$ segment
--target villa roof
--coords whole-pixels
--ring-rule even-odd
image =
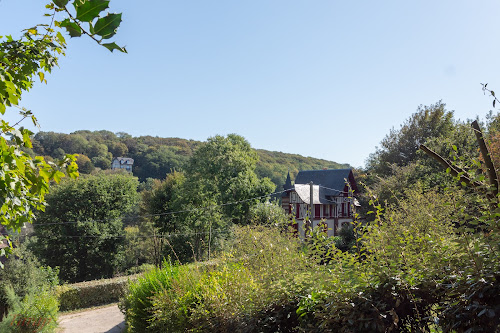
[[[134,163],[134,159],[125,157],[115,157],[114,159],[118,160],[120,164],[128,164],[132,165]]]
[[[303,202],[310,203],[310,182],[313,182],[313,198],[314,204],[328,204],[332,202],[332,197],[343,195],[346,184],[346,180],[348,180],[354,192],[357,189],[351,169],[329,169],[325,170],[312,170],[300,171],[295,180],[294,190],[295,190]]]

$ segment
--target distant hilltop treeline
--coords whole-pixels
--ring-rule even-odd
[[[105,170],[111,168],[112,158],[117,157],[129,157],[134,159],[133,174],[143,181],[149,178],[163,179],[172,170],[182,171],[193,151],[197,149],[203,142],[178,138],[167,138],[148,136],[135,137],[123,132],[114,133],[106,130],[96,131],[80,130],[70,134],[50,132],[39,132],[33,136],[33,148],[29,153],[55,159],[61,158],[66,154],[79,154],[78,159],[79,168],[81,173],[91,173],[97,168]],[[283,185],[288,169],[293,177],[301,170],[330,168],[334,169],[351,167],[347,164],[340,164],[335,162],[292,154],[256,149],[259,156],[259,161],[256,168],[256,172],[259,177],[268,177],[278,186]]]

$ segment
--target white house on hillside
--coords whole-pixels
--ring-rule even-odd
[[[128,172],[132,172],[132,168],[134,161],[132,158],[122,157],[114,157],[112,161],[111,168],[112,170],[119,169],[124,169],[128,171]]]

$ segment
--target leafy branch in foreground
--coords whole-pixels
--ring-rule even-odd
[[[489,95],[493,97],[493,103],[492,101],[493,108],[495,108],[497,103],[500,103],[500,101],[496,96],[494,91],[487,88],[488,83],[485,84],[481,83],[483,92],[484,94],[489,93]]]
[[[68,0],[55,0],[45,7],[54,11],[53,15],[57,12],[65,12],[69,17],[61,21],[56,21],[55,25],[62,28],[65,28],[71,37],[79,37],[83,34],[88,36],[99,44],[105,47],[112,52],[116,50],[126,53],[125,47],[120,47],[114,42],[104,43],[104,41],[109,39],[115,35],[121,22],[122,13],[107,13],[104,17],[102,14],[108,7],[110,1],[104,0],[76,0],[72,3],[74,11],[70,10],[71,6],[68,6]],[[89,26],[86,30],[84,26]]]
[[[71,177],[78,177],[76,156],[68,155],[57,163],[46,162],[43,157],[32,157],[24,151],[32,146],[30,137],[33,133],[25,128],[16,128],[25,118],[31,118],[34,125],[38,126],[36,118],[31,111],[19,105],[22,93],[30,90],[36,78],[46,83],[45,74],[51,72],[54,67],[58,65],[58,57],[65,54],[66,41],[59,28],[65,28],[72,37],[80,36],[84,32],[98,43],[111,51],[117,49],[126,53],[126,49],[115,44],[102,42],[114,36],[121,22],[121,14],[111,14],[101,17],[101,12],[108,7],[109,1],[95,0],[75,0],[71,2],[76,14],[72,14],[68,8],[69,0],[53,0],[45,6],[52,12],[44,15],[52,18],[50,25],[42,24],[23,30],[23,34],[17,40],[10,35],[0,36],[0,117],[4,115],[10,107],[21,109],[21,120],[13,125],[0,118],[0,223],[8,229],[19,230],[24,223],[32,221],[34,217],[33,210],[44,210],[46,194],[52,181],[58,182],[65,175],[64,171]],[[55,15],[60,12],[68,13],[69,18],[59,21],[55,20]],[[81,28],[83,22],[87,22],[89,26],[88,32]],[[2,255],[10,251],[2,249]]]

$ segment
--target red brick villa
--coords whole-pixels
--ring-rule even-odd
[[[288,173],[284,189],[285,191],[282,197],[282,206],[286,213],[293,214],[297,223],[294,225],[301,236],[304,236],[304,220],[308,215],[309,211],[313,212],[312,221],[312,228],[323,222],[326,226],[329,236],[337,235],[339,230],[344,225],[353,222],[353,210],[355,205],[359,205],[354,196],[357,192],[357,186],[351,169],[329,169],[327,170],[313,170],[299,171],[293,186],[290,178],[290,174]],[[311,183],[312,181],[313,203],[314,209],[310,210],[311,195]]]

